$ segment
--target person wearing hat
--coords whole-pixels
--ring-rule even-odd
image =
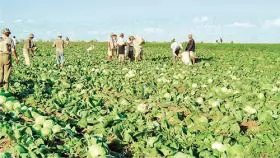
[[[171,46],[173,58],[173,60],[178,60],[179,54],[181,49],[183,49],[181,44],[180,44],[175,40],[177,39],[174,39],[170,42],[172,42]]]
[[[4,28],[2,31],[2,38],[0,41],[0,87],[3,88],[4,86],[4,90],[7,91],[8,91],[9,85],[9,79],[11,72],[12,68],[12,64],[11,55],[12,55],[12,53],[16,60],[16,63],[20,62],[19,61],[17,55],[15,46],[12,39],[9,37],[11,33],[11,32],[8,28]]]
[[[25,59],[25,64],[28,66],[30,66],[30,56],[32,57],[34,54],[35,50],[36,46],[35,48],[35,43],[33,41],[34,35],[32,32],[30,35],[29,33],[28,39],[24,41],[23,51],[23,55]]]
[[[112,33],[109,40],[108,41],[108,60],[109,60],[111,61],[114,55],[115,57],[117,53],[117,35]]]
[[[61,67],[59,68],[63,67],[64,61],[64,51],[65,43],[63,39],[62,40],[62,36],[63,35],[59,34],[57,39],[54,41],[53,46],[55,49],[56,47],[56,53],[57,67]]]
[[[134,60],[134,49],[133,42],[135,38],[133,37],[135,36],[130,36],[127,41],[127,55],[131,62],[132,61]]]
[[[119,62],[124,62],[125,56],[125,51],[126,43],[124,39],[124,35],[125,34],[121,33],[117,41],[118,49]]]

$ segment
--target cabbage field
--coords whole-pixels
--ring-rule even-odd
[[[279,157],[280,151],[280,45],[256,44],[198,44],[197,54],[200,58],[197,64],[189,66],[171,60],[170,43],[147,43],[144,47],[145,61],[119,64],[117,61],[109,62],[105,60],[107,48],[105,43],[94,43],[94,50],[86,51],[92,44],[83,42],[70,43],[65,52],[66,63],[63,69],[56,68],[55,61],[55,54],[50,42],[37,42],[38,50],[31,67],[24,66],[21,46],[17,47],[22,61],[19,65],[14,64],[10,87],[10,93],[0,92],[0,157],[46,158],[71,157],[92,157],[123,157],[150,158],[165,157],[169,158],[214,157]]]

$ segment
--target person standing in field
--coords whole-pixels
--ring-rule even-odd
[[[65,44],[68,45],[70,41],[69,37],[66,37],[65,40]]]
[[[124,39],[124,35],[125,34],[121,33],[117,41],[118,50],[119,62],[124,62],[125,56],[125,50],[126,44]]]
[[[23,51],[23,55],[25,59],[25,64],[28,66],[30,66],[30,56],[32,57],[35,53],[35,43],[33,42],[34,34],[33,33],[29,34],[29,35],[28,39],[24,41]]]
[[[133,37],[135,36],[130,36],[127,41],[127,55],[131,62],[132,61],[134,60],[134,49],[133,42],[135,38]]]
[[[220,42],[222,45],[223,41],[222,37],[220,37],[220,38]]]
[[[145,43],[144,39],[140,37],[136,37],[133,41],[134,48],[135,52],[135,61],[138,61],[143,59],[143,44]]]
[[[170,42],[172,42],[171,46],[173,58],[173,60],[178,60],[180,51],[181,51],[182,47],[182,45],[177,42],[176,39],[174,39]]]
[[[112,33],[109,40],[108,41],[108,60],[109,60],[111,61],[114,55],[115,56],[117,53],[117,35]]]
[[[13,36],[12,39],[14,43],[15,47],[17,47],[15,46],[19,43],[18,42],[15,36]]]
[[[56,53],[57,67],[63,67],[64,61],[64,51],[65,43],[63,39],[62,40],[62,36],[63,35],[59,34],[57,39],[54,41],[53,46],[55,49],[56,47]]]
[[[195,55],[195,51],[196,47],[195,42],[193,38],[193,35],[191,34],[188,35],[189,41],[185,50],[185,51],[189,53],[190,57],[192,60],[192,64],[195,64],[196,56]]]
[[[17,65],[19,61],[16,51],[16,48],[12,39],[12,38],[8,37],[10,36],[11,32],[8,28],[4,28],[2,31],[2,38],[0,41],[0,88],[3,88],[4,86],[4,89],[7,93],[9,86],[9,78],[11,73],[12,67],[12,53],[16,60]]]

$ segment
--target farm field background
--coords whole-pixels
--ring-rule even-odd
[[[31,67],[24,66],[21,45],[17,46],[21,61],[19,65],[14,64],[10,87],[13,98],[7,94],[1,93],[0,118],[0,152],[2,156],[31,157],[84,157],[96,155],[102,157],[147,157],[276,157],[280,155],[280,71],[280,45],[266,44],[198,44],[197,49],[197,54],[200,59],[198,63],[192,66],[183,65],[182,62],[172,62],[171,57],[170,43],[147,43],[144,47],[144,61],[120,64],[116,61],[106,62],[107,47],[106,43],[94,43],[95,49],[87,54],[86,50],[91,43],[79,42],[71,42],[65,51],[66,64],[62,70],[55,67],[55,54],[50,42],[37,42],[38,50]],[[10,98],[18,100],[20,104],[6,104]]]

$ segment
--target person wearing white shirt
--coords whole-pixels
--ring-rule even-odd
[[[140,36],[136,36],[134,40],[133,39],[133,44],[135,52],[135,61],[138,61],[143,60],[143,44],[145,44],[145,40],[141,37]]]
[[[119,62],[124,62],[125,56],[125,50],[126,44],[124,39],[124,35],[125,34],[121,33],[117,41],[118,49]]]
[[[13,36],[12,39],[15,46],[16,48],[16,46],[18,43],[18,42],[15,36]]]
[[[178,59],[180,51],[181,50],[183,49],[182,44],[179,43],[174,39],[173,38],[171,46],[173,59],[176,60]]]

